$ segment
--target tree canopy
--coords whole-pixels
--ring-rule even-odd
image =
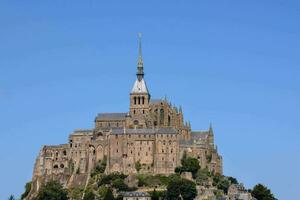
[[[175,172],[178,173],[187,172],[191,172],[193,176],[193,178],[195,178],[197,173],[200,168],[199,162],[198,159],[189,157],[188,158],[186,153],[185,151],[181,160],[181,165],[183,166],[179,167],[176,167]]]
[[[171,200],[183,198],[181,199],[186,200],[193,200],[196,196],[197,195],[196,184],[193,182],[186,179],[184,179],[178,176],[176,177],[174,176],[171,180],[167,188],[166,199]]]
[[[255,185],[251,193],[253,197],[254,197],[258,200],[276,200],[276,199],[273,194],[272,194],[270,189],[269,189],[265,186],[261,184],[256,184],[258,185]]]
[[[68,194],[67,192],[62,186],[59,182],[52,180],[41,186],[41,187],[36,198],[33,200],[68,200]]]

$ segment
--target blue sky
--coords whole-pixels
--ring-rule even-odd
[[[300,55],[300,4],[296,1],[161,1],[83,1],[4,1],[0,2],[0,191],[0,199],[5,199],[11,194],[18,196],[23,192],[25,183],[31,179],[34,162],[42,145],[67,143],[68,134],[77,128],[92,128],[94,118],[98,112],[128,112],[130,90],[134,81],[137,59],[137,32],[143,32],[143,52],[146,80],[152,97],[163,97],[167,95],[171,102],[177,105],[182,105],[186,120],[190,120],[193,129],[207,129],[212,122],[215,132],[215,141],[224,160],[224,174],[233,176],[250,188],[258,182],[269,186],[277,198],[287,200],[297,198],[300,185],[300,123],[299,119],[300,107]]]

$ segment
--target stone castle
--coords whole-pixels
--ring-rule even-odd
[[[202,169],[206,168],[210,171],[217,173],[222,174],[222,157],[218,154],[217,149],[214,143],[214,133],[211,125],[207,131],[192,131],[190,123],[184,122],[183,112],[182,109],[171,105],[166,98],[160,99],[152,99],[144,78],[144,72],[141,43],[141,38],[139,38],[139,53],[137,67],[136,79],[129,95],[130,104],[128,112],[120,113],[99,113],[95,119],[95,127],[92,129],[79,129],[70,134],[68,144],[45,146],[42,147],[35,163],[32,181],[32,193],[37,191],[43,182],[52,179],[58,179],[65,187],[78,186],[85,186],[89,180],[90,174],[97,164],[105,158],[107,163],[105,173],[120,172],[126,174],[144,173],[169,175],[174,172],[175,167],[180,166],[181,158],[185,151],[187,155],[198,159]],[[136,166],[137,162],[140,166],[138,170]]]

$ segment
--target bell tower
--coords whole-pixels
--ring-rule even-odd
[[[137,68],[137,72],[136,74],[137,78],[134,84],[130,94],[130,115],[134,117],[135,116],[141,116],[147,114],[149,111],[149,106],[150,96],[146,83],[144,79],[144,73],[143,62],[142,53],[141,38],[141,34],[139,34],[139,52]]]

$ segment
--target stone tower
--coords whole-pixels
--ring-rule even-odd
[[[145,127],[146,125],[145,118],[149,111],[150,94],[147,87],[144,77],[143,60],[142,55],[141,38],[141,34],[139,34],[139,54],[138,59],[137,72],[136,74],[137,78],[134,84],[130,94],[130,116],[134,119],[133,122],[132,126],[136,128],[139,127]]]

